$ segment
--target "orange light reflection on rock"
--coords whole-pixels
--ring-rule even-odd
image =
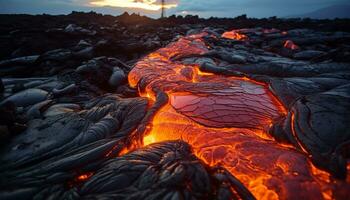
[[[294,42],[290,40],[286,40],[288,41],[285,41],[284,46],[285,48],[293,50],[298,50],[299,48],[300,47],[295,44],[294,43]]]
[[[347,172],[347,177],[346,182],[350,183],[350,173],[348,173]],[[350,170],[350,161],[348,161],[347,166],[347,171],[349,172]]]

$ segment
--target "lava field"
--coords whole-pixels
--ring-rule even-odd
[[[243,17],[232,19],[199,19],[195,17],[179,18],[173,17],[157,20],[126,14],[116,17],[87,13],[74,13],[64,16],[0,16],[11,19],[0,23],[0,77],[0,199],[219,199],[262,199],[266,200],[323,199],[349,199],[350,190],[350,22],[345,20],[312,20],[250,19]]]

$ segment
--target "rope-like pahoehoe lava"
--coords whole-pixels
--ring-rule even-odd
[[[330,199],[336,184],[330,182],[329,174],[314,167],[308,159],[308,155],[295,149],[294,147],[281,144],[276,141],[267,133],[275,121],[287,114],[284,107],[268,88],[267,84],[255,81],[246,77],[234,77],[202,72],[196,62],[185,58],[194,57],[199,58],[208,52],[209,48],[203,38],[208,37],[216,38],[208,33],[202,33],[181,38],[177,41],[149,55],[137,63],[135,67],[129,74],[129,83],[134,87],[138,87],[141,96],[148,97],[154,104],[158,101],[157,97],[159,93],[165,93],[168,97],[168,102],[159,109],[153,118],[144,140],[145,145],[163,141],[181,139],[190,144],[197,156],[210,166],[221,165],[241,181],[252,193],[258,199],[296,199],[300,197],[308,197],[308,199]]]

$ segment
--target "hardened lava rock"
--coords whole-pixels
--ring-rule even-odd
[[[138,98],[122,99],[113,95],[107,95],[88,102],[82,108],[68,109],[70,107],[57,104],[47,109],[45,113],[46,117],[30,120],[26,131],[14,138],[6,145],[1,150],[0,158],[1,162],[1,197],[6,199],[17,198],[25,198],[38,192],[47,187],[52,187],[56,184],[64,184],[73,179],[81,172],[88,170],[96,170],[96,166],[101,162],[107,160],[110,156],[115,155],[125,146],[124,142],[128,136],[139,124],[146,112],[148,101],[143,98]],[[17,190],[14,188],[22,188]]]
[[[193,154],[189,145],[181,141],[175,141],[171,142],[166,142],[150,145],[118,158],[112,159],[104,163],[102,168],[100,169],[92,176],[77,190],[77,194],[85,199],[240,199],[254,199],[250,193],[246,190],[242,184],[223,170],[209,168]]]
[[[331,172],[335,177],[343,179],[346,178],[347,170],[347,163],[346,161],[349,157],[349,152],[350,132],[349,128],[350,120],[350,84],[342,85],[330,90],[313,95],[301,97],[294,103],[285,120],[282,124],[276,125],[275,130],[271,132],[276,135],[276,137],[290,142],[299,149],[307,153],[311,154],[311,158],[316,165]]]

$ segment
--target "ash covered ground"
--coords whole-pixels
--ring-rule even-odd
[[[156,20],[136,15],[105,16],[94,13],[76,13],[58,16],[0,15],[0,170],[0,199],[261,199],[347,199],[350,191],[349,165],[350,151],[350,20],[276,19],[250,19],[243,16],[232,19],[200,19],[194,16],[172,17]]]

